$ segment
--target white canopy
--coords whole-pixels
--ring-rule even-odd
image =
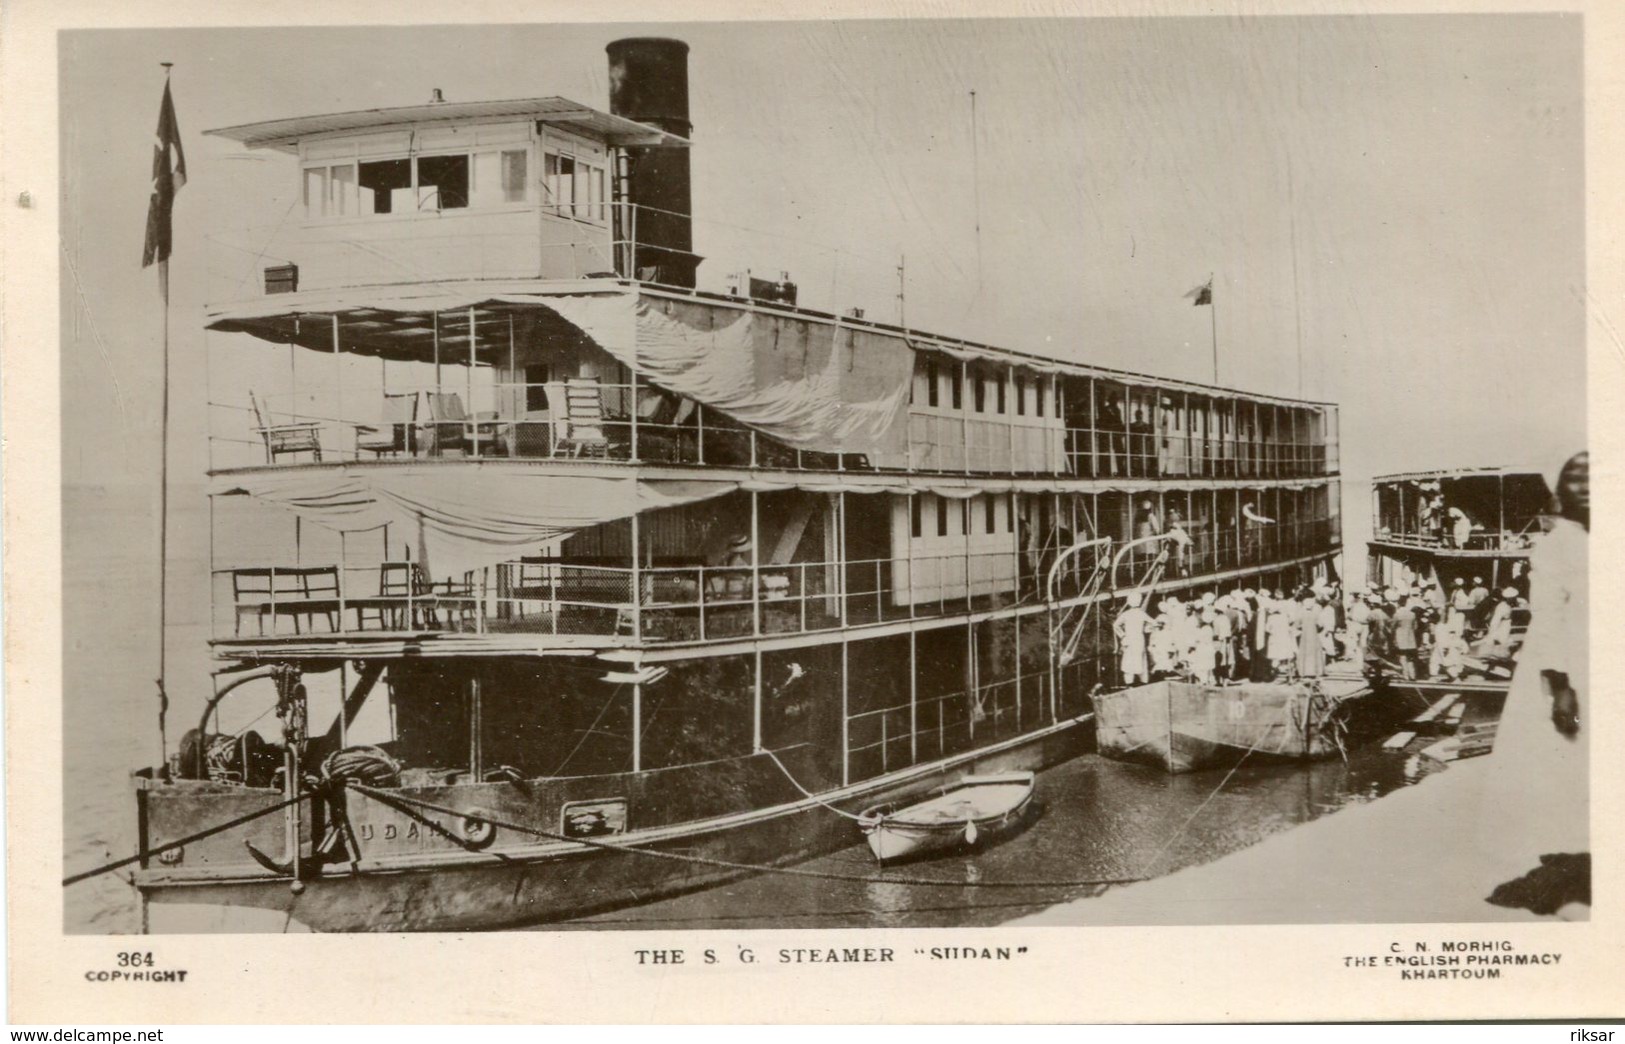
[[[302,294],[297,302],[268,298],[212,312],[210,328],[286,337],[269,325],[290,315],[352,312],[426,314],[517,305],[545,308],[581,332],[612,357],[654,385],[702,403],[800,450],[899,457],[906,453],[908,393],[914,354],[903,338],[863,327],[819,322],[797,316],[726,307],[708,301],[642,297],[617,286],[540,294],[520,284],[470,282],[413,288],[384,287],[347,291],[342,297]],[[312,323],[311,330],[292,337],[301,343],[320,344],[326,328]],[[352,343],[381,335],[350,330],[345,334]]]

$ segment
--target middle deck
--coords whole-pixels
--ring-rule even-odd
[[[286,400],[243,388],[215,405],[215,631],[225,657],[341,656],[660,647],[673,648],[1020,613],[1080,595],[1086,576],[1081,559],[1051,581],[1050,564],[1078,540],[1107,535],[1115,546],[1176,528],[1189,535],[1160,584],[1292,583],[1339,546],[1336,409],[1050,361],[793,307],[609,280],[580,282],[468,283],[278,295],[215,312],[211,327],[285,346],[296,381]],[[1120,561],[1108,589],[1136,587],[1146,555]]]

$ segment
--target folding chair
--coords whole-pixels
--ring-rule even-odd
[[[249,396],[256,423],[254,430],[264,440],[267,456],[267,463],[274,464],[277,458],[284,454],[311,453],[315,462],[321,462],[321,447],[319,439],[319,422],[298,422],[283,424],[267,424],[266,415],[254,393],[250,391]]]

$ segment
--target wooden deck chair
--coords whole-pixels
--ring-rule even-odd
[[[415,626],[418,613],[411,597],[413,593],[413,563],[402,561],[386,561],[379,564],[378,597],[358,599],[355,604],[359,629],[366,630],[369,616],[376,621],[378,630],[404,630],[410,625]]]
[[[357,425],[357,451],[372,451],[378,458],[387,453],[398,454],[415,449],[414,430],[416,426],[420,395],[414,393],[385,393],[382,423],[378,425]]]
[[[283,424],[269,424],[256,396],[250,391],[249,396],[256,423],[254,430],[263,440],[266,448],[267,463],[274,464],[280,455],[310,452],[315,462],[322,460],[319,436],[320,423],[314,422],[298,422]]]
[[[458,393],[432,392],[427,395],[430,427],[433,433],[433,452],[438,455],[449,449],[459,449],[466,453],[470,447],[470,431],[471,423]]]
[[[596,378],[572,378],[566,383],[565,398],[565,435],[559,447],[570,456],[608,457],[609,441],[605,433],[602,390]]]

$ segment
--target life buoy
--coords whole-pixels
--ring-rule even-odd
[[[482,818],[483,814],[479,809],[465,814],[461,822],[460,832],[465,842],[472,848],[485,848],[494,841],[496,832],[494,824],[487,819]]]

